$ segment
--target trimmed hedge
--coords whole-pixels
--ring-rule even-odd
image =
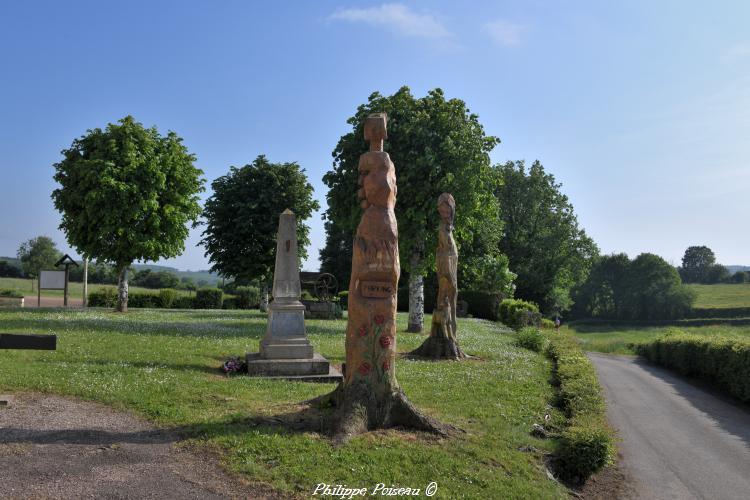
[[[196,291],[194,302],[194,309],[221,309],[223,304],[223,291],[218,288],[204,288]]]
[[[672,333],[657,338],[649,342],[630,344],[636,353],[657,364],[677,371],[684,375],[696,377],[709,381],[739,400],[746,403],[750,402],[750,339],[693,335],[682,333]]]
[[[259,307],[260,299],[260,292],[259,288],[250,286],[240,286],[235,289],[234,296],[235,294],[236,309],[250,309]],[[230,307],[225,307],[223,308],[227,309]],[[225,299],[225,302],[230,299]]]
[[[750,317],[750,307],[736,307],[732,308],[693,308],[689,310],[685,317],[690,318],[702,319],[703,318],[735,318]]]
[[[517,330],[528,326],[541,327],[542,317],[537,306],[534,302],[529,302],[519,299],[504,299],[499,305],[499,320],[507,326]]]
[[[614,436],[606,421],[605,406],[595,368],[583,352],[575,339],[567,334],[548,335],[549,341],[547,353],[554,363],[554,373],[559,386],[560,403],[568,419],[568,425],[560,436],[558,454],[560,461],[559,473],[567,480],[580,483],[609,463],[614,455]]]

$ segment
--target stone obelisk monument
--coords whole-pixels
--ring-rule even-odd
[[[279,216],[279,224],[273,286],[273,299],[268,308],[267,332],[260,344],[260,352],[247,354],[248,374],[253,375],[308,377],[328,376],[331,369],[328,361],[315,352],[306,334],[304,318],[305,306],[300,302],[301,294],[295,215],[288,209]],[[337,372],[330,375],[335,377]]]

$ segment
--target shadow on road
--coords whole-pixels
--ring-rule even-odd
[[[686,377],[667,369],[652,364],[641,358],[636,358],[633,362],[652,375],[660,379],[669,385],[680,395],[696,408],[708,416],[726,431],[739,438],[750,448],[750,405],[741,403],[722,393],[715,386],[700,380]]]

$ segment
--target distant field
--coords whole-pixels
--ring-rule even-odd
[[[622,354],[634,354],[626,345],[632,342],[642,342],[666,333],[679,331],[691,334],[706,335],[740,336],[750,339],[750,325],[736,326],[722,323],[717,319],[717,324],[701,326],[648,326],[605,324],[574,324],[567,327],[581,342],[583,349],[587,351],[593,351]]]
[[[698,295],[694,307],[699,308],[725,308],[750,307],[750,283],[744,284],[723,284],[709,285],[691,284],[687,286],[696,291]]]
[[[10,289],[17,290],[27,296],[37,296],[37,284],[35,280],[32,292],[32,280],[16,278],[0,278],[0,289]],[[72,282],[69,285],[69,297],[81,298],[82,294],[83,284]],[[42,297],[63,297],[63,291],[61,290],[42,290]],[[132,286],[128,288],[130,292],[159,292],[156,290]],[[108,287],[112,287],[116,285],[89,284],[89,292]],[[178,291],[178,295],[188,295],[189,291]]]

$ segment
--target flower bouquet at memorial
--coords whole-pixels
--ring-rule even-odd
[[[246,363],[242,358],[238,357],[231,357],[223,363],[222,367],[222,371],[227,374],[236,373],[243,373],[247,371],[247,367]]]

